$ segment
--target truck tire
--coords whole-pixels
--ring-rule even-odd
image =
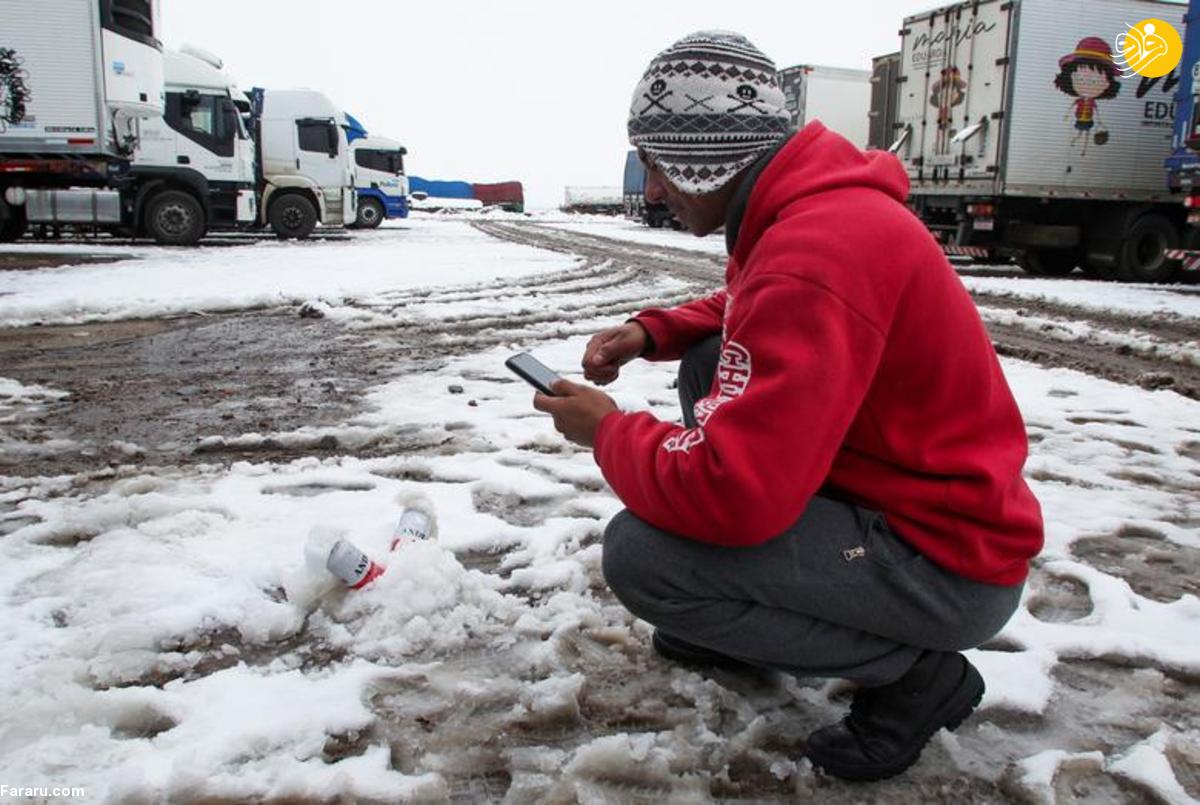
[[[207,226],[204,210],[200,202],[192,195],[184,191],[176,190],[165,190],[153,196],[146,205],[143,219],[146,232],[159,244],[186,246],[193,245],[204,236]]]
[[[1147,213],[1136,220],[1130,228],[1117,253],[1116,273],[1119,279],[1126,282],[1163,283],[1171,281],[1180,268],[1180,262],[1166,258],[1166,251],[1178,247],[1180,236],[1174,224],[1165,216],[1158,213]]]
[[[311,201],[304,196],[294,193],[289,193],[278,198],[271,203],[268,217],[272,230],[280,239],[303,239],[308,237],[315,228],[317,220],[317,211]]]
[[[8,204],[0,197],[0,243],[14,242],[20,239],[26,231],[27,223],[23,207],[15,207]]]
[[[359,202],[355,227],[365,229],[374,229],[380,226],[385,217],[385,211],[383,205],[375,198],[362,198]]]
[[[1028,273],[1038,276],[1050,276],[1059,277],[1068,275],[1081,263],[1080,256],[1074,249],[1027,249],[1018,258],[1018,265]]]

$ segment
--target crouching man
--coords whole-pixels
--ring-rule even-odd
[[[602,472],[627,509],[612,520],[604,537],[603,568],[610,587],[631,612],[655,626],[654,647],[663,657],[694,664],[764,666],[804,676],[839,677],[859,682],[849,716],[810,735],[807,751],[814,765],[845,779],[882,780],[911,766],[936,730],[956,727],[980,702],[985,682],[960,651],[977,646],[1000,630],[1018,605],[1028,566],[1043,542],[1040,507],[1021,476],[1027,445],[1022,419],[976,308],[934,240],[905,206],[907,177],[894,156],[861,151],[816,121],[791,135],[774,64],[742,36],[706,31],[683,38],[654,59],[635,91],[627,129],[647,168],[646,199],[666,204],[689,232],[702,237],[724,226],[729,256],[723,290],[672,310],[652,309],[591,339],[582,358],[585,378],[606,385],[634,358],[681,362],[678,387],[684,424],[659,421],[648,413],[625,413],[597,389],[564,381],[534,402],[569,440],[593,447]]]

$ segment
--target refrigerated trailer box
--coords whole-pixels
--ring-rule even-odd
[[[799,65],[778,71],[785,98],[785,105],[790,115],[792,128],[797,129],[814,120],[819,120],[828,128],[844,136],[857,146],[866,147],[868,139],[868,127],[871,98],[871,75],[870,71],[808,65]]]
[[[912,205],[950,251],[987,259],[1014,256],[1032,273],[1063,274],[1080,265],[1106,277],[1148,281],[1168,279],[1179,266],[1166,258],[1166,250],[1179,242],[1182,214],[1165,187],[1162,165],[1171,145],[1175,74],[1159,79],[1122,76],[1113,44],[1129,26],[1149,17],[1180,22],[1183,6],[1162,0],[979,0],[909,17],[903,23],[896,140],[891,147],[901,158],[910,176]]]
[[[140,227],[139,182],[130,172],[130,159],[138,142],[141,120],[163,114],[163,56],[158,36],[158,0],[0,0],[0,242],[17,240],[32,223],[40,230],[58,231],[61,226],[132,233]]]
[[[140,117],[157,117],[163,113],[163,70],[161,46],[155,37],[156,2],[129,0],[0,0],[0,153],[14,155],[128,156],[137,138],[137,122]]]

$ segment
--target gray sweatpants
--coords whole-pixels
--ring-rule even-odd
[[[977,646],[998,632],[1017,608],[1023,585],[1004,587],[972,581],[943,570],[890,532],[883,514],[818,495],[790,529],[763,544],[748,548],[724,548],[676,536],[647,524],[627,510],[613,517],[603,539],[603,573],[613,592],[630,611],[672,637],[744,661],[804,676],[840,677],[871,685],[886,684],[904,675],[924,649],[955,651]],[[686,424],[693,426],[692,405],[708,393],[717,364],[719,340],[715,337],[695,345],[683,358],[679,375],[679,394]]]

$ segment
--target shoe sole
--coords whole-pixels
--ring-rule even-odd
[[[981,702],[985,689],[984,681],[976,668],[967,661],[964,684],[942,706],[931,720],[932,726],[923,731],[911,751],[892,763],[886,764],[842,766],[835,762],[824,761],[809,752],[808,756],[814,767],[828,774],[845,780],[857,782],[874,782],[898,775],[915,764],[931,738],[942,728],[953,732],[971,715]]]

